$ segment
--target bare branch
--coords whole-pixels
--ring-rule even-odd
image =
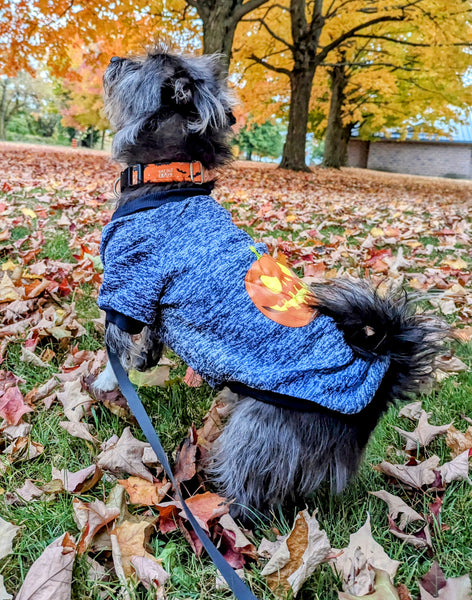
[[[243,19],[243,22],[258,22],[264,27],[271,37],[283,44],[288,48],[293,51],[295,49],[293,45],[289,43],[277,34],[267,25],[263,19]]]
[[[387,22],[402,21],[404,17],[395,17],[386,15],[381,17],[378,17],[367,22],[356,26],[347,31],[332,42],[323,48],[321,52],[317,55],[318,62],[321,62],[332,50],[336,48],[344,41],[354,36],[358,31],[382,22]],[[371,39],[376,36],[370,35]],[[358,35],[357,37],[367,37],[363,36]]]
[[[235,9],[233,14],[233,18],[238,22],[246,15],[266,3],[269,0],[248,0],[246,3],[242,4]]]
[[[252,55],[248,58],[251,60],[258,64],[259,64],[270,70],[283,74],[287,75],[290,79],[291,75],[291,71],[288,69],[281,67],[277,67],[256,56],[257,55]]]

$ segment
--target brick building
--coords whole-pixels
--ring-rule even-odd
[[[381,137],[374,141],[366,141],[353,137],[350,141],[348,147],[348,166],[377,170],[419,175],[448,177],[472,179],[472,120],[469,125],[461,126],[455,125],[449,137],[438,136],[434,139],[425,134],[420,134],[419,139],[410,139],[400,140],[399,136]]]

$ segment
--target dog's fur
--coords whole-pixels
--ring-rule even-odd
[[[415,314],[415,305],[402,293],[381,295],[364,281],[336,280],[314,286],[318,311],[333,318],[356,354],[365,357],[390,354],[390,367],[371,403],[357,415],[344,415],[320,408],[318,412],[293,411],[241,396],[234,403],[231,416],[218,442],[209,469],[218,488],[230,498],[237,499],[232,509],[235,514],[243,514],[247,506],[266,511],[274,505],[309,495],[325,480],[330,481],[333,491],[340,492],[356,471],[371,432],[392,400],[406,398],[417,390],[422,381],[431,376],[433,360],[448,329],[433,318]],[[112,59],[104,77],[106,113],[116,133],[113,143],[113,159],[126,164],[174,161],[200,161],[208,169],[224,164],[230,157],[229,135],[233,102],[216,56],[180,57],[158,48],[142,58]],[[119,356],[125,368],[145,369],[157,363],[162,349],[158,328],[147,328],[138,336],[130,336],[111,323],[106,330],[106,341]],[[152,191],[191,185],[185,184],[149,184],[127,190],[119,197],[118,205]],[[97,387],[108,390],[117,383],[108,367],[96,382]]]

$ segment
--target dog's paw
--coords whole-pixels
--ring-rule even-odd
[[[92,387],[95,391],[100,392],[109,392],[114,390],[118,386],[118,382],[115,376],[111,366],[110,362],[108,362],[105,369],[100,374],[94,382],[93,381]]]

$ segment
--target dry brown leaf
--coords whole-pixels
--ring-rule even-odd
[[[146,589],[150,590],[152,586],[157,588],[162,587],[170,576],[156,559],[145,556],[131,556],[131,564],[139,581],[143,584]]]
[[[153,524],[145,521],[141,522],[137,522],[125,520],[120,525],[115,527],[111,533],[111,535],[116,537],[120,550],[122,565],[125,576],[128,578],[132,575],[133,571],[131,560],[134,557],[146,557],[156,561],[154,557],[146,551],[145,546],[154,528]]]
[[[9,302],[17,300],[21,297],[19,292],[6,272],[5,272],[2,279],[0,283],[0,302]]]
[[[419,520],[424,521],[424,517],[409,506],[400,498],[384,490],[380,490],[378,491],[369,493],[383,500],[387,503],[389,516],[396,521],[399,514],[400,516],[399,528],[403,530],[408,523]]]
[[[220,518],[219,522],[222,527],[226,530],[231,532],[235,534],[234,543],[234,547],[238,549],[247,548],[250,546],[254,549],[254,558],[256,558],[256,552],[255,548],[252,543],[246,536],[242,530],[237,524],[228,512]]]
[[[451,461],[447,462],[440,466],[438,470],[440,472],[443,484],[446,484],[456,480],[460,481],[463,480],[468,480],[469,468],[469,461],[470,451],[466,450],[457,456]]]
[[[59,422],[59,426],[66,430],[71,436],[79,438],[94,443],[97,441],[90,433],[91,425],[84,423],[80,422],[66,421]]]
[[[434,363],[434,367],[445,373],[457,373],[469,371],[469,367],[461,360],[456,356],[449,355],[445,355],[436,358]]]
[[[14,491],[24,500],[28,502],[33,500],[34,498],[38,498],[42,496],[44,492],[38,487],[29,479],[27,479],[24,484],[24,485]]]
[[[150,444],[140,441],[133,437],[128,426],[123,432],[119,440],[115,435],[106,442],[103,450],[97,458],[97,463],[99,467],[118,475],[124,473],[140,477],[152,483],[154,479],[152,474],[144,465],[142,461],[144,449],[150,447]]]
[[[4,426],[0,427],[0,431],[3,435],[8,441],[14,441],[20,437],[27,437],[31,433],[32,425],[28,423],[21,422],[16,426],[12,425],[8,426]]]
[[[267,577],[268,586],[275,592],[282,589],[285,594],[291,589],[295,597],[303,584],[319,564],[324,561],[330,550],[331,546],[325,531],[321,529],[315,515],[310,516],[307,509],[297,514],[292,530],[264,568],[260,575]]]
[[[103,527],[119,516],[120,510],[113,507],[107,507],[103,502],[98,500],[88,503],[82,501],[75,497],[73,503],[74,515],[74,519],[78,527],[81,531],[81,534],[77,549],[79,554],[83,554],[89,546],[95,534]]]
[[[64,408],[64,415],[72,422],[80,422],[83,417],[89,414],[92,403],[92,400],[90,396],[82,391],[82,387],[79,380],[74,380],[64,382],[64,392],[57,392],[57,398]]]
[[[3,577],[0,573],[0,600],[12,600],[13,596],[6,591],[5,587]]]
[[[70,600],[71,596],[72,573],[76,552],[75,540],[66,532],[59,538],[52,542],[32,565],[27,573],[16,600]]]
[[[372,536],[370,522],[370,516],[368,516],[365,524],[355,533],[350,536],[349,544],[333,561],[334,568],[342,577],[344,592],[356,595],[363,596],[374,591],[375,569],[385,571],[392,581],[400,563],[389,558],[380,544],[376,542]]]
[[[205,492],[202,494],[197,494],[185,500],[188,507],[197,521],[204,530],[208,531],[211,522],[229,511],[229,506],[226,499],[215,493],[209,492]],[[186,518],[183,508],[179,516]]]
[[[44,448],[40,443],[32,441],[29,437],[19,437],[4,450],[4,454],[8,456],[9,463],[20,462],[36,458],[44,452]]]
[[[472,427],[468,427],[468,428],[465,434],[456,429],[452,424],[447,433],[446,439],[446,443],[451,449],[451,454],[453,458],[454,458],[466,450],[472,449]]]
[[[406,465],[397,465],[384,461],[373,468],[388,475],[414,488],[419,489],[426,485],[430,485],[434,482],[436,477],[435,472],[439,465],[440,459],[435,454],[433,456],[417,465],[412,466]]]
[[[0,517],[0,560],[12,552],[12,544],[13,540],[17,533],[20,527],[14,525],[5,520]]]
[[[399,412],[399,416],[411,419],[412,420],[418,420],[423,412],[422,408],[422,404],[421,400],[416,402],[413,402],[403,406]],[[426,413],[429,419],[431,413]]]
[[[415,533],[407,533],[399,529],[391,518],[389,518],[389,531],[398,538],[405,542],[410,544],[414,546],[419,549],[428,548],[432,547],[431,533],[430,532],[429,524],[427,524]]]
[[[59,470],[52,466],[52,479],[60,480],[62,483],[63,489],[71,493],[83,493],[93,487],[101,478],[103,474],[100,468],[96,465],[92,465],[76,472],[67,471],[67,469]]]
[[[420,600],[470,600],[471,596],[471,584],[470,577],[466,575],[459,577],[446,579],[438,563],[434,561],[429,572],[422,578],[419,585],[420,591]]]
[[[125,480],[118,480],[118,483],[124,487],[130,497],[130,503],[135,505],[148,506],[158,504],[161,502],[173,485],[166,481],[152,483],[140,477],[131,477]]]
[[[163,387],[168,380],[169,380],[170,366],[166,364],[160,364],[150,370],[142,372],[131,369],[129,372],[129,378],[132,383],[139,387]]]
[[[196,475],[197,471],[198,436],[194,424],[189,428],[189,433],[182,443],[177,453],[173,471],[175,479],[179,483],[190,480]]]
[[[446,433],[451,425],[451,423],[440,426],[434,426],[428,423],[428,414],[422,409],[417,426],[414,431],[410,432],[401,429],[397,427],[393,427],[401,436],[405,438],[406,442],[405,451],[410,451],[415,450],[419,447],[425,447],[437,436]]]
[[[372,594],[360,596],[338,591],[338,596],[339,600],[362,600],[366,598],[369,600],[400,600],[399,593],[392,583],[389,574],[384,571],[376,569],[373,569],[374,573],[374,587],[375,591]]]

